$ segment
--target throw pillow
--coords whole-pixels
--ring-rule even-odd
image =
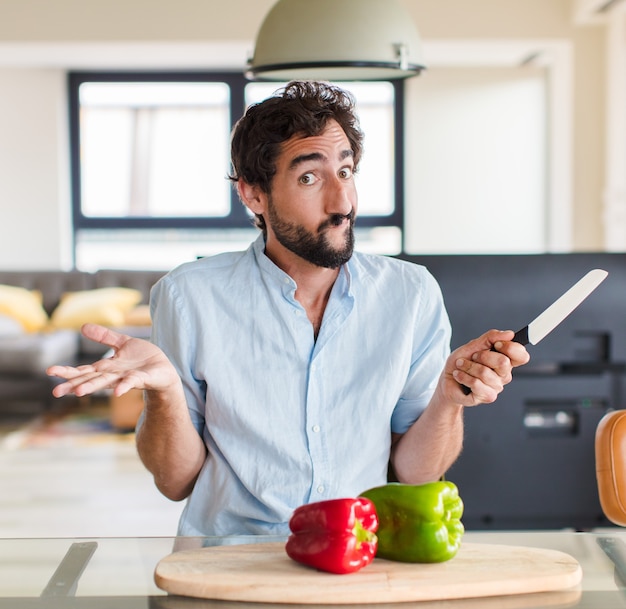
[[[53,312],[50,320],[52,325],[56,328],[79,329],[84,323],[94,323],[110,327],[118,327],[124,324],[126,314],[136,306],[142,300],[142,295],[140,291],[132,288],[112,287],[68,293],[63,295],[59,304]]]
[[[21,287],[6,285],[0,285],[0,314],[8,316],[18,321],[27,332],[36,332],[44,328],[48,322],[48,316],[42,304],[41,292],[26,289]]]
[[[132,309],[126,314],[124,324],[126,326],[151,326],[151,318],[149,305],[141,304]]]

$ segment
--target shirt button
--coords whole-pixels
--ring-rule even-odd
[[[319,433],[320,431],[320,427],[319,425],[315,425],[312,427],[312,431],[316,433]]]
[[[314,372],[316,371],[317,367],[315,363],[314,363],[312,364],[311,365],[311,371]]]
[[[323,493],[325,489],[323,485],[319,485],[317,488],[318,495]]]

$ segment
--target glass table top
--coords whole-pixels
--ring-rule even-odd
[[[294,605],[206,600],[170,595],[158,588],[154,581],[154,571],[160,560],[176,551],[199,548],[210,545],[243,544],[272,541],[284,541],[284,537],[241,537],[216,538],[174,538],[0,539],[0,609],[55,608],[150,608],[195,609],[201,607],[243,608],[248,606],[269,607],[273,606],[288,607]],[[384,605],[390,607],[429,609],[438,607],[455,608],[469,607],[514,609],[528,607],[591,607],[598,609],[617,607],[626,608],[626,531],[617,528],[591,532],[552,531],[466,532],[464,542],[490,543],[551,549],[567,553],[578,560],[583,570],[582,582],[573,593],[565,596],[549,593],[507,596],[451,601],[405,603]]]

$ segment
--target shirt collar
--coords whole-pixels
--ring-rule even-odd
[[[265,253],[265,241],[264,237],[261,233],[251,245],[258,265],[263,271],[268,273],[283,284],[295,290],[297,286],[294,280],[286,273],[271,261],[271,260]],[[352,295],[352,276],[356,269],[354,262],[354,253],[353,256],[348,262],[342,266],[335,285],[335,289],[338,289],[340,294]]]

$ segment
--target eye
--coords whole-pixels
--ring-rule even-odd
[[[340,170],[338,174],[340,178],[345,179],[349,179],[353,176],[353,172],[352,168],[348,167],[345,167]]]
[[[316,182],[316,178],[314,174],[310,172],[304,174],[299,178],[299,182],[304,185],[311,185]]]

